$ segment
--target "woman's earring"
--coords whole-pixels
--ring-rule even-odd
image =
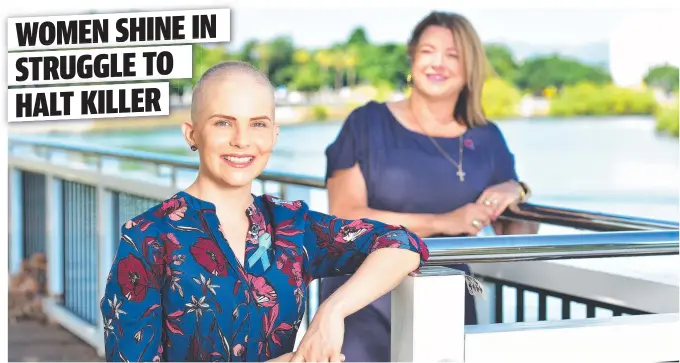
[[[198,148],[194,145],[191,145],[190,148],[192,151],[196,151],[197,149]]]
[[[407,76],[406,81],[407,86],[410,88],[413,86],[412,80],[412,76],[410,72]]]

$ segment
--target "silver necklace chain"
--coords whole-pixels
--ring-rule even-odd
[[[455,166],[458,168],[456,174],[459,178],[460,182],[464,182],[465,176],[466,175],[463,169],[463,139],[465,132],[459,136],[459,162],[456,162],[427,132],[421,124],[417,117],[416,118],[414,114],[414,118],[419,127],[435,146],[442,155]]]

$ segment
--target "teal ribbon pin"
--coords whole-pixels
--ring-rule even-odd
[[[271,246],[271,236],[268,232],[258,237],[258,248],[248,260],[249,266],[252,267],[258,260],[262,261],[263,270],[266,271],[270,267],[270,263],[268,254],[268,250]]]

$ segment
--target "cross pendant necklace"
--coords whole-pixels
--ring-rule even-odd
[[[459,176],[460,181],[463,182],[465,177],[465,172],[459,167],[458,171],[456,173],[457,176]]]
[[[464,182],[466,174],[463,169],[463,147],[465,131],[458,137],[459,147],[459,162],[456,162],[429,134],[422,126],[418,118],[413,115],[417,125],[430,140],[435,146],[442,155],[455,166],[458,168],[456,174],[461,182]]]
[[[459,178],[460,182],[464,182],[465,176],[466,174],[463,169],[463,139],[465,132],[459,136],[459,162],[456,162],[430,135],[427,135],[430,140],[444,157],[448,159],[452,164],[458,168],[456,174]]]

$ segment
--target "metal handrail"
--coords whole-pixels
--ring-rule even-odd
[[[635,231],[676,230],[680,229],[680,223],[676,222],[593,212],[559,207],[537,205],[530,203],[524,203],[514,210],[507,210],[503,213],[502,218],[530,221],[578,229],[601,232],[616,231]],[[199,163],[195,158],[166,154],[119,148],[110,148],[87,144],[80,144],[22,136],[10,136],[8,145],[28,145],[39,148],[56,149],[104,157],[111,157],[188,169],[198,169]],[[324,178],[269,171],[265,171],[257,178],[262,181],[269,181],[322,189],[326,187]]]
[[[678,222],[611,214],[593,212],[560,207],[560,208],[529,203],[519,204],[518,209],[507,209],[502,216],[507,219],[515,220],[532,221],[586,230],[601,232],[631,231],[678,230],[680,226]]]
[[[678,255],[679,251],[679,231],[627,231],[625,232],[608,232],[584,234],[558,235],[508,235],[489,237],[452,237],[430,238],[424,239],[431,256],[425,265],[440,266],[457,263],[471,263],[527,261],[615,257]]]

